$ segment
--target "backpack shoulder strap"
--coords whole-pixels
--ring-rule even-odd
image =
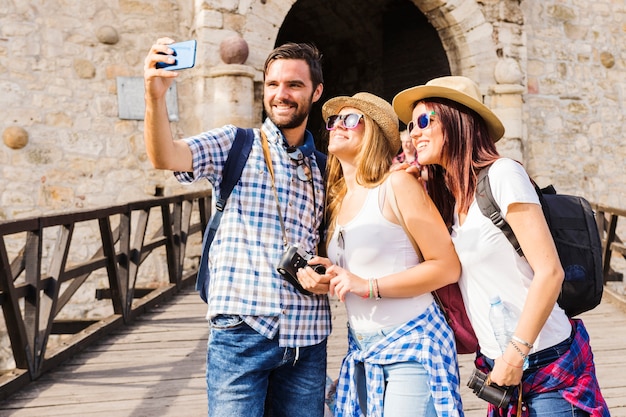
[[[225,204],[229,197],[234,187],[239,180],[251,150],[254,138],[254,133],[253,129],[246,129],[238,128],[236,136],[231,149],[229,153],[223,169],[223,177],[220,189],[220,195],[217,202],[218,210],[223,211]]]
[[[236,136],[224,166],[223,173],[223,177],[218,198],[216,202],[216,212],[209,227],[212,232],[211,240],[209,242],[209,246],[212,241],[218,226],[227,201],[231,193],[241,176],[251,150],[254,138],[254,133],[253,129],[244,129],[238,128]]]
[[[316,149],[314,152],[315,152],[316,158],[317,163],[320,169],[321,175],[325,178],[326,165],[327,159],[327,155],[320,151]]]
[[[519,255],[523,257],[523,252],[519,243],[513,231],[510,226],[502,216],[499,206],[493,197],[488,174],[491,165],[490,165],[479,172],[475,197],[482,214],[490,219],[496,227],[500,228]]]
[[[200,293],[202,298],[206,303],[207,289],[206,287],[208,276],[207,266],[209,249],[214,238],[218,227],[227,201],[234,187],[240,178],[249,156],[254,139],[254,133],[253,129],[246,129],[238,128],[234,141],[226,160],[223,171],[223,177],[219,195],[216,204],[216,210],[213,214],[209,224],[204,233],[202,245],[202,252],[196,282],[196,288]]]

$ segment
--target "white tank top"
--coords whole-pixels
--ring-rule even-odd
[[[363,206],[357,215],[345,225],[336,224],[334,232],[328,247],[328,255],[330,260],[362,278],[378,278],[379,282],[384,281],[388,275],[408,269],[418,264],[419,260],[410,241],[401,225],[393,223],[384,218],[379,201],[380,186],[369,190]],[[349,293],[345,301],[349,324],[356,332],[370,332],[400,325],[422,314],[433,301],[431,293],[408,298],[389,298],[373,299],[364,299],[357,295]],[[339,241],[340,232],[343,240],[343,250]],[[343,255],[343,266],[339,261]]]

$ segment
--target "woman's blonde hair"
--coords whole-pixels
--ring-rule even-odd
[[[356,158],[357,162],[356,182],[367,188],[372,188],[382,183],[387,177],[393,158],[399,150],[391,148],[390,141],[385,139],[383,131],[368,115],[364,113],[364,131],[362,144]],[[328,242],[333,233],[337,216],[347,190],[342,168],[338,158],[329,153],[327,165],[327,183],[326,190],[328,227],[326,247],[328,246]]]

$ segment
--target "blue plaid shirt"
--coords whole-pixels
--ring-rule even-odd
[[[431,394],[438,417],[463,417],[463,411],[459,384],[460,378],[456,358],[456,350],[452,331],[446,322],[437,305],[433,303],[424,313],[403,325],[364,351],[359,349],[350,332],[348,353],[343,361],[337,386],[337,400],[334,417],[359,417],[363,415],[375,417],[383,416],[384,389],[385,383],[382,365],[412,361],[421,363],[425,368],[429,376]],[[356,363],[363,362],[365,367],[367,390],[367,413],[363,412],[359,405],[354,373]]]
[[[259,129],[255,129],[255,139],[245,168],[226,205],[221,222],[209,252],[208,319],[220,314],[240,315],[248,325],[270,340],[279,334],[279,345],[285,347],[309,346],[320,343],[330,334],[331,326],[329,302],[326,295],[307,296],[300,293],[280,276],[276,267],[284,251],[283,236],[269,171],[264,158]],[[297,166],[286,153],[286,142],[281,131],[267,118],[262,127],[267,138],[274,172],[279,202],[289,244],[297,244],[306,250],[314,252],[319,240],[319,229],[324,207],[324,191],[323,180],[314,153],[308,156],[313,175],[313,183],[300,180],[297,175]],[[206,178],[212,184],[215,194],[219,194],[224,164],[235,137],[237,128],[231,124],[186,139],[193,156],[193,172],[176,172],[175,177],[184,184]],[[307,130],[305,139],[312,141],[312,135]]]

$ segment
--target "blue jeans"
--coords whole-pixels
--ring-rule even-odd
[[[383,366],[385,382],[384,407],[383,415],[387,416],[400,417],[437,417],[429,386],[428,374],[423,365],[417,362],[400,362]],[[356,332],[350,329],[361,350],[365,350],[392,332],[396,328],[391,328],[368,334]],[[363,362],[356,365],[355,378],[360,406],[364,415],[367,409],[366,377]]]
[[[588,413],[580,409],[575,407],[564,399],[558,391],[538,394],[529,397],[524,400],[529,409],[529,417],[589,417]]]
[[[228,315],[219,315],[210,321],[210,331],[207,354],[207,369],[206,374],[208,402],[208,416],[213,417],[231,417],[235,416],[256,417],[266,416],[277,417],[322,417],[324,413],[324,406],[326,371],[326,341],[317,345],[299,348],[286,348],[278,346],[278,337],[269,340],[252,329],[238,316]]]

